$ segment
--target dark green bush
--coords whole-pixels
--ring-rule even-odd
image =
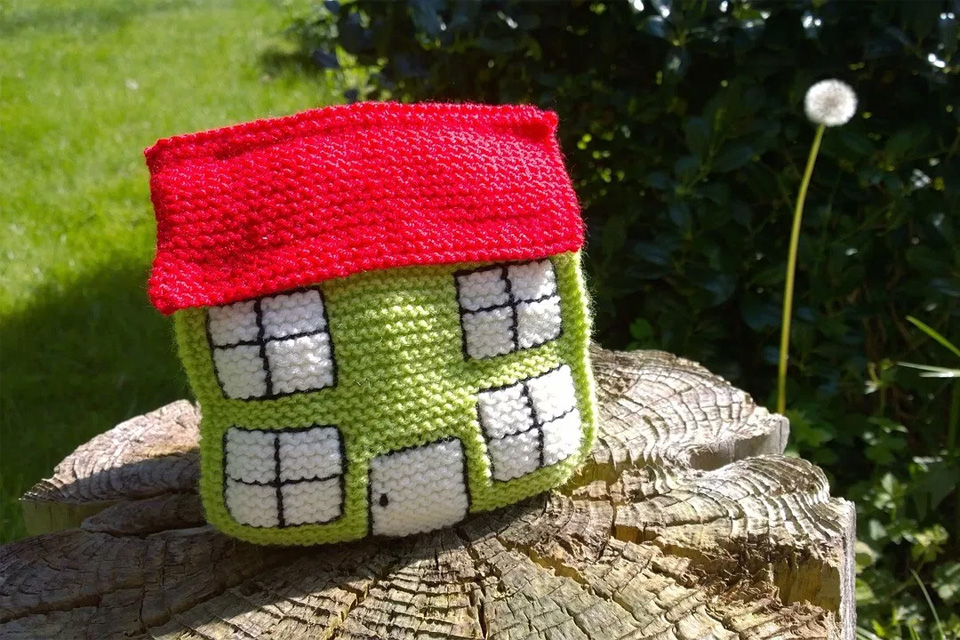
[[[420,0],[381,2],[363,0],[344,4],[326,2],[290,25],[302,56],[324,69],[349,64],[370,70],[363,83],[347,91],[348,99],[438,100],[533,103],[560,113],[562,142],[589,224],[587,264],[597,312],[597,338],[609,347],[658,347],[698,360],[759,397],[772,402],[785,265],[793,202],[814,130],[801,109],[805,90],[817,80],[837,76],[859,93],[860,112],[850,124],[827,132],[811,188],[801,239],[788,399],[795,449],[830,472],[838,493],[859,500],[862,550],[861,614],[866,631],[893,638],[911,628],[930,632],[931,614],[909,570],[917,570],[944,613],[960,601],[957,529],[958,452],[947,440],[948,422],[956,426],[959,397],[951,402],[950,381],[923,379],[891,363],[901,360],[946,365],[950,354],[904,321],[916,315],[957,343],[960,312],[960,98],[956,60],[959,3],[918,0],[879,2],[774,1],[519,2],[504,0]],[[960,628],[955,615],[943,624]]]

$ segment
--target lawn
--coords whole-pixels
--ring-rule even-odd
[[[120,421],[189,394],[175,353],[170,322],[149,305],[145,291],[155,229],[142,150],[160,137],[305,109],[331,101],[332,90],[317,79],[288,70],[271,76],[261,57],[281,46],[285,10],[278,2],[247,1],[127,0],[14,0],[0,6],[0,163],[0,265],[2,269],[0,355],[0,543],[26,535],[16,499],[78,445]]]

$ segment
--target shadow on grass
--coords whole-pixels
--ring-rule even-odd
[[[259,64],[269,78],[294,78],[315,82],[319,81],[326,86],[331,87],[329,104],[335,104],[343,101],[352,102],[360,98],[357,88],[366,86],[368,77],[374,69],[357,65],[353,66],[330,68],[318,63],[310,49],[310,45],[296,43],[288,35],[285,39],[266,48],[258,57]],[[368,94],[362,99],[375,99],[376,95]]]
[[[123,420],[190,395],[177,357],[171,323],[150,306],[145,292],[148,264],[138,264],[90,274],[72,283],[53,286],[38,292],[34,303],[21,312],[3,318],[0,364],[2,413],[0,423],[0,542],[25,535],[17,500],[20,494],[40,479],[49,475],[56,464],[74,448]]]
[[[274,46],[263,51],[258,58],[258,62],[267,74],[274,77],[286,74],[315,77],[324,72],[311,60],[310,55],[299,50],[286,47]]]

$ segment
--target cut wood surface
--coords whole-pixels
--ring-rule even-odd
[[[599,396],[598,442],[579,476],[565,488],[499,511],[476,515],[453,528],[426,535],[304,548],[261,547],[227,538],[205,524],[197,494],[199,413],[184,400],[121,424],[79,448],[22,498],[24,516],[34,536],[0,547],[0,637],[7,638],[477,638],[648,638],[669,639],[854,638],[853,580],[854,506],[831,496],[824,473],[810,463],[781,455],[789,432],[786,419],[755,405],[751,398],[697,364],[660,352],[618,353],[595,349],[593,356]]]

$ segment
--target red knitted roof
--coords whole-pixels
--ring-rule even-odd
[[[524,106],[363,103],[313,110],[290,116],[161,140],[145,152],[151,175],[152,199],[157,219],[157,250],[149,285],[151,302],[166,314],[183,308],[224,304],[369,270],[411,265],[528,259],[579,249],[584,239],[578,204],[555,137],[556,114]]]

